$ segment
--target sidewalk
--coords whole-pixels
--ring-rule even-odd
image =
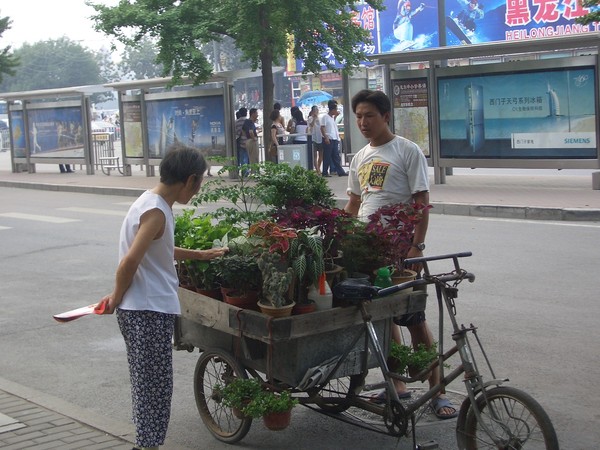
[[[38,450],[53,449],[63,450],[72,449],[98,450],[102,449],[129,450],[133,447],[134,433],[133,426],[100,416],[51,396],[30,389],[7,380],[0,378],[0,446],[3,450],[34,449]]]
[[[446,176],[446,184],[435,185],[431,174],[431,193],[432,213],[443,214],[521,219],[587,221],[600,221],[600,191],[592,189],[592,170],[529,170],[507,169],[454,169],[454,175]],[[55,164],[37,164],[37,173],[11,173],[10,168],[10,155],[6,152],[0,154],[0,187],[10,187],[129,196],[136,197],[145,190],[154,187],[159,177],[146,177],[145,172],[134,166],[132,176],[123,176],[116,172],[108,176],[99,171],[94,175],[87,175],[77,167],[76,173],[61,174]],[[332,176],[328,182],[338,201],[338,206],[343,207],[347,198],[346,194],[347,178]]]

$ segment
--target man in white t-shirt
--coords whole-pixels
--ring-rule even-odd
[[[364,221],[380,207],[397,203],[419,203],[429,206],[429,189],[427,161],[419,147],[413,142],[392,133],[389,127],[391,112],[391,101],[382,91],[361,90],[352,99],[352,109],[356,117],[359,130],[370,142],[353,157],[350,167],[347,193],[349,197],[345,210]],[[433,336],[425,319],[424,312],[400,317],[394,320],[399,324],[408,328],[414,347],[421,343],[429,347],[433,345]],[[424,209],[422,220],[416,225],[413,237],[413,244],[406,258],[419,257],[423,255],[429,218],[428,210]],[[456,409],[442,393],[432,399],[431,405],[437,417],[443,419],[454,417],[458,414]],[[410,395],[404,383],[394,380],[399,397],[405,398]],[[439,382],[439,369],[435,368],[429,379],[430,387]],[[395,341],[400,343],[400,330],[394,325],[392,334]]]
[[[322,174],[325,178],[330,176],[329,170],[334,171],[340,176],[347,176],[347,174],[341,165],[341,157],[339,151],[339,147],[340,137],[335,118],[339,114],[338,109],[338,103],[334,100],[328,101],[328,114],[323,115],[321,119],[321,130],[323,138],[322,142],[323,150],[323,170]]]

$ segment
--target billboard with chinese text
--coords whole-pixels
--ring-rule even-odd
[[[421,149],[426,156],[430,156],[429,120],[428,107],[428,91],[427,78],[417,78],[397,80],[392,81],[394,117],[394,132],[416,143]]]
[[[123,109],[123,118],[122,122],[125,147],[125,156],[129,158],[143,157],[142,129],[141,110],[141,101],[125,101],[122,103]]]
[[[447,45],[451,45],[532,39],[543,37],[554,37],[598,31],[597,24],[591,24],[587,26],[576,24],[574,19],[588,14],[590,10],[581,6],[581,2],[577,0],[553,1],[525,0],[446,0],[446,15],[445,20]]]
[[[165,154],[168,147],[176,141],[200,149],[205,156],[226,156],[224,101],[222,94],[205,96],[176,98],[152,99],[146,101],[149,154],[151,158],[162,158]]]
[[[441,76],[437,78],[440,117],[440,157],[445,158],[486,159],[594,159],[598,157],[596,127],[596,101],[597,95],[595,66],[570,67],[535,69],[518,72],[481,74],[469,76]]]

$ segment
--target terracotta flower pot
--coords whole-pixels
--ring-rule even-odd
[[[416,279],[417,274],[415,271],[407,269],[403,269],[405,270],[394,272],[391,277],[392,279],[392,283],[396,285],[399,284]]]
[[[315,311],[317,307],[316,303],[312,302],[312,303],[305,304],[307,303],[297,304],[293,307],[292,313],[293,315],[297,315],[310,313]]]
[[[258,299],[258,292],[254,291],[246,291],[243,295],[238,291],[232,290],[229,292],[223,294],[223,298],[225,303],[244,309],[249,309],[257,311],[259,310],[257,305]]]
[[[284,429],[288,427],[290,423],[291,419],[291,408],[290,410],[283,412],[270,413],[263,416],[263,422],[268,429],[274,431],[279,431]]]
[[[218,300],[222,300],[223,298],[220,288],[210,289],[206,289],[196,288],[196,292],[205,296]]]
[[[262,313],[274,318],[288,317],[291,316],[292,310],[295,305],[294,301],[292,304],[279,307],[275,307],[258,301],[258,305]]]

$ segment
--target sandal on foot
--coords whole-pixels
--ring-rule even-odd
[[[449,419],[458,416],[458,412],[456,408],[452,404],[448,398],[436,397],[430,401],[430,406],[434,413],[438,419],[443,420]],[[448,408],[453,410],[455,412],[448,414],[444,414],[440,412],[444,408]]]
[[[387,395],[386,390],[384,390],[380,392],[371,396],[369,401],[373,403],[380,404],[385,404]],[[411,393],[410,391],[406,391],[404,392],[398,392],[397,394],[400,400],[401,399],[406,399],[411,397]]]

